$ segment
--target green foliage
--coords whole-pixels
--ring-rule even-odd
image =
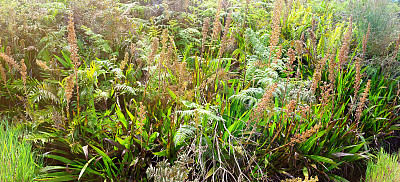
[[[153,167],[149,167],[146,172],[149,177],[150,178],[154,178],[154,181],[158,182],[177,181],[185,181],[188,177],[189,170],[186,169],[184,165],[186,161],[182,162],[177,165],[171,166],[170,165],[167,161],[160,161],[155,168]]]

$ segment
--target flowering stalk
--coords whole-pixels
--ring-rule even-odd
[[[75,29],[74,28],[74,19],[72,16],[72,14],[70,14],[69,17],[69,23],[67,28],[68,30],[68,40],[69,50],[71,54],[70,57],[74,65],[74,73],[73,75],[75,76],[77,91],[77,105],[78,115],[80,111],[79,100],[79,94],[78,75],[78,68],[80,65],[79,59],[77,42]],[[69,98],[73,97],[72,96],[72,92],[73,86],[72,87],[70,86],[71,92]],[[71,82],[72,81],[68,82],[71,83]],[[66,100],[69,101],[69,99]],[[69,108],[68,106],[67,109]]]
[[[362,98],[360,100],[358,107],[356,111],[356,121],[357,125],[360,120],[364,107],[364,105],[367,99],[368,93],[370,88],[371,80],[368,80],[368,81],[364,90],[364,92]]]
[[[341,68],[344,64],[348,56],[349,51],[350,47],[350,43],[352,36],[352,19],[350,19],[350,23],[348,27],[347,31],[344,37],[342,46],[339,52],[338,58],[339,60],[339,65]]]

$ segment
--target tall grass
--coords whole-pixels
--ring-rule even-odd
[[[378,181],[385,182],[395,182],[400,181],[400,166],[398,158],[398,155],[392,155],[387,153],[382,149],[381,149],[377,156],[376,160],[372,160],[368,162],[365,181],[368,182],[374,182]]]
[[[0,181],[4,182],[19,181],[32,181],[36,175],[36,171],[40,166],[35,162],[37,158],[35,156],[31,149],[32,145],[23,140],[20,140],[23,133],[20,131],[7,125],[4,121],[0,121],[0,125]]]

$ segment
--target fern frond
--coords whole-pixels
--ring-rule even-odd
[[[103,35],[94,33],[91,29],[83,25],[81,25],[81,27],[85,32],[85,34],[89,36],[89,39],[93,42],[95,46],[92,46],[97,49],[94,51],[98,52],[102,51],[108,53],[110,53],[112,50],[110,46],[107,41],[102,38],[104,37]]]
[[[206,109],[202,106],[192,102],[186,101],[181,101],[184,105],[191,109],[192,110],[188,110],[176,111],[176,113],[181,115],[183,117],[194,117],[198,116],[202,119],[205,119],[210,122],[215,121],[225,121],[222,117],[217,115],[215,111],[217,109],[215,108],[210,106],[208,111],[207,109]]]
[[[243,90],[236,95],[231,95],[233,96],[229,97],[229,100],[237,100],[248,108],[250,108],[257,102],[259,98],[261,98],[265,91],[261,88],[248,88],[250,89]]]
[[[110,95],[109,91],[105,91],[98,89],[96,89],[94,95],[95,101],[98,102],[102,100],[107,100],[110,96]]]
[[[126,93],[132,95],[136,95],[136,94],[138,90],[138,89],[132,87],[125,84],[116,84],[114,87],[115,90],[120,91],[123,93]]]
[[[34,103],[39,102],[43,100],[51,101],[52,102],[58,104],[60,103],[60,98],[55,95],[51,90],[49,86],[45,83],[39,85],[35,88],[29,93],[28,97],[31,103]]]
[[[195,132],[197,129],[196,127],[189,125],[182,125],[177,131],[173,139],[175,146],[179,146],[185,142],[185,140],[193,136],[194,136]]]
[[[246,76],[251,82],[255,82],[259,85],[261,85],[264,87],[268,85],[271,85],[279,79],[279,77],[278,73],[274,70],[270,68],[260,69],[254,69],[254,71],[252,67],[250,67],[246,74],[249,74]]]

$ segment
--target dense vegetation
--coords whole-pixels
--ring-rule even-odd
[[[399,7],[388,0],[273,0],[217,0],[142,0],[136,1],[116,0],[33,0],[28,2],[16,0],[0,0],[0,117],[10,126],[24,131],[24,135],[18,135],[19,142],[33,145],[33,153],[39,154],[38,165],[32,167],[29,179],[45,181],[278,181],[318,181],[360,181],[367,168],[366,163],[381,147],[388,151],[398,151],[398,133],[400,88],[399,79]],[[25,157],[31,161],[37,157]]]

